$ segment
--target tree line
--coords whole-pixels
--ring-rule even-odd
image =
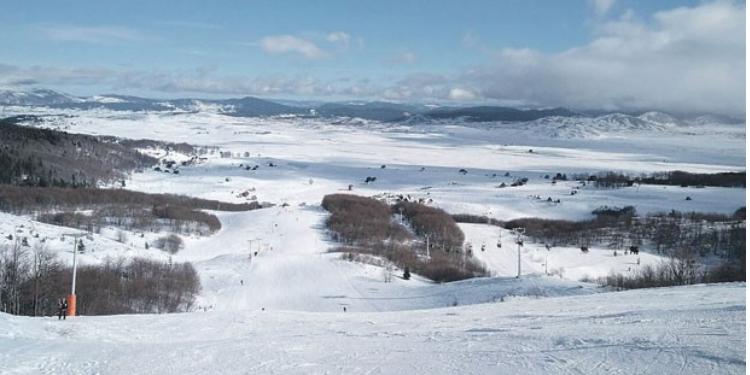
[[[95,136],[68,133],[54,130],[19,126],[13,118],[0,119],[0,184],[8,184],[28,186],[38,186],[77,187],[96,186],[97,182],[111,182],[123,179],[126,172],[143,168],[156,163],[156,159],[140,153],[130,147]]]
[[[7,185],[0,185],[0,211],[18,214],[26,214],[39,210],[59,210],[72,207],[80,208],[103,205],[144,206],[178,206],[196,209],[223,211],[245,211],[260,208],[260,204],[256,202],[242,203],[230,203],[214,200],[210,200],[172,194],[157,194],[140,192],[123,189],[69,188],[47,187],[22,187]]]
[[[468,252],[463,249],[464,236],[451,216],[442,210],[417,203],[407,202],[399,202],[391,206],[384,202],[376,199],[346,194],[332,194],[324,197],[322,206],[331,213],[325,224],[332,238],[343,245],[333,251],[344,252],[346,259],[355,259],[354,254],[369,254],[385,258],[394,263],[399,267],[421,275],[435,281],[452,281],[487,275],[486,269]],[[401,224],[397,218],[404,218]]]
[[[636,184],[665,185],[687,187],[691,186],[696,187],[726,187],[733,188],[746,187],[746,172],[695,173],[680,171],[674,171],[658,172],[650,174],[632,175],[610,171],[593,174],[580,174],[572,176],[576,180],[590,182],[600,188],[617,188],[629,186]]]
[[[33,214],[36,220],[50,224],[71,227],[98,233],[102,227],[113,226],[128,230],[135,229],[157,231],[164,229],[177,233],[212,233],[222,228],[217,216],[200,210],[237,211],[253,210],[262,207],[257,202],[241,203],[229,203],[169,194],[153,194],[120,189],[40,187],[0,185],[0,211],[16,214]],[[87,214],[80,213],[81,210],[90,210]]]
[[[145,313],[165,313],[189,311],[201,289],[199,277],[191,263],[162,262],[139,258],[129,259],[107,259],[99,265],[80,265],[77,270],[77,310],[79,315],[99,315]],[[17,241],[13,244],[0,246],[0,311],[17,315],[38,316],[51,316],[57,313],[57,301],[70,293],[72,273],[71,267],[58,260],[54,253],[40,246],[30,248]]]
[[[589,220],[579,221],[555,220],[532,218],[523,218],[505,222],[504,227],[508,229],[521,227],[525,229],[525,234],[535,241],[555,246],[585,246],[598,245],[616,249],[627,249],[631,246],[647,246],[658,254],[666,256],[683,266],[682,262],[687,259],[692,266],[696,258],[713,256],[722,260],[721,264],[715,267],[715,271],[721,271],[721,279],[726,280],[730,275],[738,280],[745,280],[746,258],[746,222],[744,206],[731,215],[692,212],[686,213],[673,210],[669,212],[637,216],[635,209],[631,207],[619,208],[604,207],[594,211],[595,217]],[[672,266],[662,269],[649,270],[663,275],[674,274]],[[678,283],[684,278],[675,277]],[[687,278],[692,281],[699,280],[697,278]]]

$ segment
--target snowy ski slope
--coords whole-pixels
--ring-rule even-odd
[[[53,318],[29,318],[0,314],[0,372],[4,374],[242,374],[257,373],[278,374],[415,374],[740,374],[745,372],[746,296],[744,283],[652,289],[569,297],[513,300],[500,303],[434,310],[381,313],[320,313],[261,311],[232,311],[162,315],[130,315],[78,318],[60,322]]]

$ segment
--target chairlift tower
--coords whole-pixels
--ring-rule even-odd
[[[521,248],[523,245],[523,236],[525,232],[525,228],[518,227],[520,228],[514,228],[511,232],[515,235],[517,247],[518,251],[517,250],[518,265],[517,270],[518,268],[518,273],[516,277],[516,278],[520,278],[521,276]]]
[[[425,259],[429,260],[431,256],[430,251],[430,239],[429,235],[425,235],[425,253],[424,255]]]

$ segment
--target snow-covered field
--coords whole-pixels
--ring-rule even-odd
[[[280,204],[317,204],[325,194],[346,190],[351,183],[356,194],[372,195],[390,192],[406,194],[419,198],[432,198],[435,204],[453,213],[472,213],[506,219],[530,216],[554,218],[584,218],[601,205],[619,206],[633,205],[642,213],[676,210],[730,213],[745,204],[745,193],[742,189],[645,186],[606,190],[583,187],[573,196],[574,182],[559,182],[554,185],[544,175],[617,171],[637,174],[673,170],[700,172],[745,170],[745,128],[740,125],[664,125],[655,129],[617,128],[608,133],[598,130],[596,138],[585,137],[561,138],[532,130],[542,125],[504,124],[386,124],[364,121],[335,121],[295,118],[238,118],[207,112],[190,113],[86,111],[37,109],[47,120],[40,125],[78,133],[112,135],[137,139],[143,138],[211,146],[234,153],[230,159],[208,154],[209,162],[181,170],[179,176],[150,171],[134,175],[127,188],[155,192],[169,192],[237,202],[239,192],[252,189],[259,200]],[[503,183],[509,184],[521,177],[529,178],[528,185],[512,188],[496,188]],[[0,111],[2,116],[29,112],[28,108],[6,107]],[[240,165],[259,165],[257,170],[240,169]],[[367,176],[378,177],[374,184],[363,183]],[[545,201],[548,197],[562,202],[556,205]]]
[[[0,314],[0,372],[4,374],[255,374],[416,374],[724,374],[745,373],[746,296],[744,283],[653,289],[570,297],[512,300],[500,303],[423,311],[372,313],[319,313],[262,311],[232,311],[162,315],[83,317],[60,322],[52,318],[28,318]]]
[[[0,117],[36,111],[47,119],[39,125],[73,132],[190,143],[232,152],[231,158],[208,153],[206,162],[181,168],[178,175],[148,170],[131,175],[127,189],[241,202],[254,198],[277,206],[248,212],[216,212],[223,229],[208,237],[184,237],[185,247],[171,259],[193,262],[204,286],[193,313],[164,316],[83,317],[65,322],[0,315],[0,373],[550,373],[739,373],[745,370],[745,284],[705,286],[612,293],[578,280],[635,271],[639,266],[661,262],[663,257],[647,253],[614,256],[613,250],[593,247],[587,255],[574,248],[551,248],[527,241],[521,255],[523,277],[517,280],[517,251],[511,232],[484,224],[460,224],[476,256],[493,273],[492,277],[438,285],[416,275],[407,282],[396,269],[392,282],[386,284],[381,266],[343,261],[323,229],[326,212],[319,206],[323,195],[343,191],[368,196],[407,195],[455,213],[485,215],[502,220],[524,217],[586,219],[598,206],[635,206],[639,214],[674,210],[730,213],[745,205],[745,189],[642,186],[617,189],[598,189],[563,180],[554,184],[545,175],[611,171],[641,173],[674,170],[710,172],[745,170],[745,129],[741,126],[677,125],[610,129],[585,123],[461,124],[414,125],[290,118],[240,118],[211,113],[145,113],[3,108]],[[5,236],[27,237],[31,245],[42,244],[69,262],[73,244],[69,229],[33,222],[30,218],[0,214],[0,245],[13,242]],[[117,230],[108,230],[87,237],[87,251],[78,258],[83,264],[99,262],[109,256],[170,258],[166,253],[143,245],[162,234],[128,232],[124,242],[116,242]],[[148,151],[157,157],[180,160],[183,156],[161,150]],[[521,178],[530,179],[525,186],[497,188]],[[374,183],[364,184],[367,176],[377,177]]]

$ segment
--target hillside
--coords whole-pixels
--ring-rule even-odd
[[[94,186],[99,182],[112,182],[116,179],[123,179],[128,172],[155,164],[156,160],[127,147],[92,136],[68,133],[45,129],[32,128],[16,125],[20,118],[0,119],[0,183],[7,184],[41,186]]]
[[[433,119],[464,119],[473,122],[488,122],[492,121],[509,122],[514,122],[531,121],[547,117],[568,117],[580,115],[579,114],[564,108],[542,109],[519,109],[507,107],[491,106],[480,106],[476,107],[454,108],[440,108],[424,113],[423,116]]]
[[[161,315],[82,317],[59,323],[57,319],[18,317],[0,313],[0,358],[5,370],[15,374],[57,373],[158,374],[172,373],[187,374],[215,373],[239,374],[281,371],[292,374],[325,373],[410,373],[450,374],[522,373],[527,374],[573,373],[599,374],[622,373],[697,374],[716,373],[725,374],[742,373],[745,369],[745,333],[746,287],[742,283],[643,290],[561,298],[508,300],[500,303],[423,311],[384,313],[344,313],[324,314],[253,310]]]

